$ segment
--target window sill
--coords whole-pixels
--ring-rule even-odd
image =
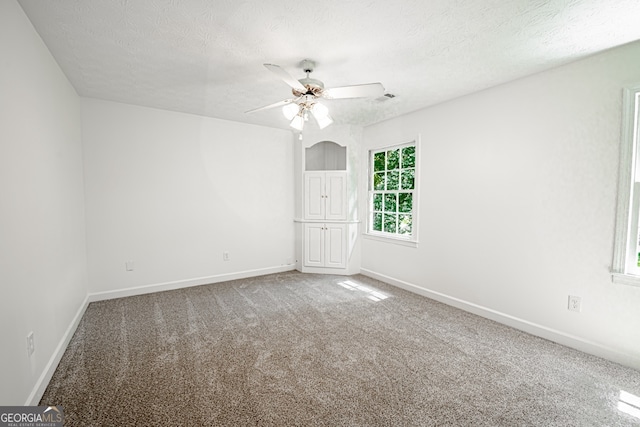
[[[612,272],[612,282],[614,283],[640,287],[640,276],[630,275],[632,274],[618,273]]]
[[[410,247],[417,248],[418,242],[414,240],[410,240],[385,236],[374,234],[367,233],[363,233],[363,237],[367,239],[372,240],[400,245]]]

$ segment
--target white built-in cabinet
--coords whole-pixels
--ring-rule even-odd
[[[304,223],[304,266],[309,267],[340,268],[346,268],[346,234],[347,228],[346,224],[336,223]]]
[[[346,171],[315,171],[304,173],[304,254],[304,265],[308,267],[346,268],[346,257],[347,229],[346,224],[332,221],[345,221],[347,216],[346,177]],[[305,222],[310,220],[315,222]]]
[[[305,219],[316,220],[346,220],[347,216],[347,201],[346,194],[347,190],[346,179],[346,172],[341,171],[321,172],[304,172],[304,215]]]
[[[354,267],[349,265],[357,230],[357,221],[350,217],[349,200],[349,173],[355,173],[347,168],[347,148],[331,141],[321,141],[301,148],[300,153],[301,166],[298,178],[301,185],[299,196],[302,200],[296,221],[298,225],[296,257],[301,261],[298,265],[298,269],[304,272],[340,274],[353,274]]]

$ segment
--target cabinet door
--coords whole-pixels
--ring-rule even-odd
[[[329,223],[324,225],[325,241],[325,262],[323,266],[333,268],[346,268],[346,224],[335,224]]]
[[[318,223],[309,223],[304,225],[304,265],[310,267],[323,267],[325,263],[325,225]]]
[[[316,173],[312,172],[307,172],[304,176],[304,215],[305,219],[325,219],[325,179],[324,172],[320,172]]]
[[[347,191],[346,172],[326,172],[325,179],[325,219],[330,220],[345,220],[347,217]]]

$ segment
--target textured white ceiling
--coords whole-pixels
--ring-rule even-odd
[[[367,125],[582,58],[602,50],[640,39],[640,0],[298,0],[294,1],[272,0],[18,0],[23,9],[80,95],[287,129],[289,124],[278,109],[245,114],[247,110],[288,98],[292,94],[287,86],[261,65],[265,63],[277,63],[297,78],[305,77],[298,64],[307,57],[318,63],[312,77],[322,80],[329,87],[380,81],[396,98],[383,102],[367,99],[326,101],[337,123]]]

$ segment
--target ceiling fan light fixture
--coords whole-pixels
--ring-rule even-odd
[[[328,108],[322,104],[316,103],[311,107],[311,111],[320,129],[323,129],[333,123],[333,119],[329,116],[328,112]]]
[[[283,106],[282,110],[283,114],[288,120],[291,120],[298,114],[299,110],[299,105],[293,102]]]
[[[324,116],[328,116],[328,108],[324,105],[320,103],[314,103],[311,108],[312,113],[317,117],[319,115]]]
[[[323,129],[333,123],[333,122],[332,118],[327,115],[328,116],[325,116],[315,117],[317,122],[320,129]]]
[[[297,114],[291,121],[290,124],[291,127],[299,131],[302,131],[304,127],[304,120],[301,114]]]

